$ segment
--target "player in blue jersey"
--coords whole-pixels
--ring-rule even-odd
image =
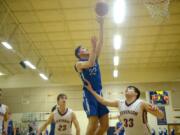
[[[11,117],[12,117],[10,111],[8,114],[8,124],[7,131],[7,135],[16,135],[15,124],[14,126],[13,121]]]
[[[87,128],[86,135],[103,135],[107,130],[109,126],[109,121],[108,116],[109,110],[103,105],[99,103],[93,95],[89,92],[85,86],[85,82],[83,80],[85,79],[91,82],[92,86],[100,96],[102,91],[101,76],[100,70],[98,62],[98,58],[103,44],[103,18],[101,17],[97,20],[100,25],[99,40],[98,44],[97,42],[97,38],[92,36],[91,41],[92,48],[91,52],[81,46],[78,46],[75,50],[75,55],[78,59],[78,61],[75,65],[75,70],[79,73],[81,78],[83,82],[83,107],[87,115],[88,119],[88,124]],[[98,125],[99,122],[99,127]]]

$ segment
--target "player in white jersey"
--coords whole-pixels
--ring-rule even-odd
[[[2,135],[4,131],[4,134],[7,134],[7,126],[8,122],[7,124],[8,118],[8,107],[5,105],[0,103],[0,135]],[[0,88],[0,100],[2,97],[2,91]],[[4,128],[3,126],[4,124]]]
[[[150,130],[148,129],[147,122],[147,112],[148,112],[161,119],[164,118],[164,115],[162,111],[158,109],[158,107],[154,105],[148,103],[140,99],[139,100],[140,93],[139,89],[134,86],[128,86],[126,90],[125,91],[125,100],[112,100],[112,101],[104,99],[103,97],[98,95],[92,88],[90,83],[86,80],[85,81],[87,84],[87,88],[95,97],[100,103],[107,106],[114,107],[118,108],[120,113],[120,118],[123,123],[123,125],[125,129],[125,134],[128,135],[150,135]]]
[[[55,108],[55,111],[51,113],[48,119],[43,125],[38,132],[38,134],[39,134],[46,129],[48,125],[52,123],[54,120],[55,124],[55,135],[72,135],[72,123],[73,123],[76,129],[76,135],[80,135],[80,129],[79,124],[76,117],[75,113],[69,108],[66,107],[66,103],[67,97],[65,94],[59,94],[57,98],[57,101],[58,105],[56,110]]]

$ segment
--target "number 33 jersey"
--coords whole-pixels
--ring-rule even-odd
[[[61,114],[58,110],[57,108],[54,112],[55,130],[55,135],[72,135],[72,129],[71,131],[72,123],[72,110],[68,108],[64,114]]]
[[[119,103],[119,109],[121,122],[122,122],[125,129],[125,134],[128,135],[150,135],[150,131],[147,125],[147,113],[146,111],[142,109],[142,103],[143,101],[139,99],[138,99],[133,102],[134,103],[128,104],[127,104],[125,100],[120,100]]]

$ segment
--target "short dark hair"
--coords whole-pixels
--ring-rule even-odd
[[[129,89],[133,88],[135,92],[136,94],[137,92],[137,96],[136,99],[138,99],[139,98],[141,93],[140,92],[140,91],[137,87],[133,86],[129,86],[126,88],[131,88]]]
[[[60,98],[65,97],[67,98],[68,97],[64,94],[62,93],[57,96],[57,100],[58,102]]]
[[[80,58],[79,53],[81,46],[77,46],[79,47],[76,47],[75,51],[75,55],[79,60]]]

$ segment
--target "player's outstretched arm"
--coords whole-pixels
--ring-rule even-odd
[[[143,102],[143,106],[147,112],[148,112],[160,119],[163,119],[164,117],[164,113],[156,106],[152,104],[146,103],[148,102]]]
[[[96,48],[96,53],[97,57],[99,57],[103,44],[103,28],[104,18],[102,17],[98,17],[97,19],[97,23],[98,22],[100,26],[99,33],[99,40],[98,44]]]
[[[54,117],[54,113],[52,112],[49,117],[47,121],[42,125],[38,131],[38,135],[40,135],[40,133],[46,129],[48,125],[52,122]]]
[[[114,107],[118,107],[118,103],[119,101],[118,100],[114,100],[112,101],[104,99],[104,98],[96,93],[93,89],[89,81],[85,80],[84,81],[88,84],[84,86],[94,95],[94,96],[98,101],[99,102],[104,105],[107,106]]]
[[[75,66],[76,66],[77,70],[80,71],[83,69],[84,69],[94,66],[96,58],[96,51],[97,39],[95,36],[91,38],[91,41],[92,49],[90,53],[90,55],[88,61],[81,61],[77,62]]]
[[[76,135],[80,135],[80,128],[79,123],[76,116],[74,112],[73,111],[72,120],[72,121],[75,127],[76,131]]]

